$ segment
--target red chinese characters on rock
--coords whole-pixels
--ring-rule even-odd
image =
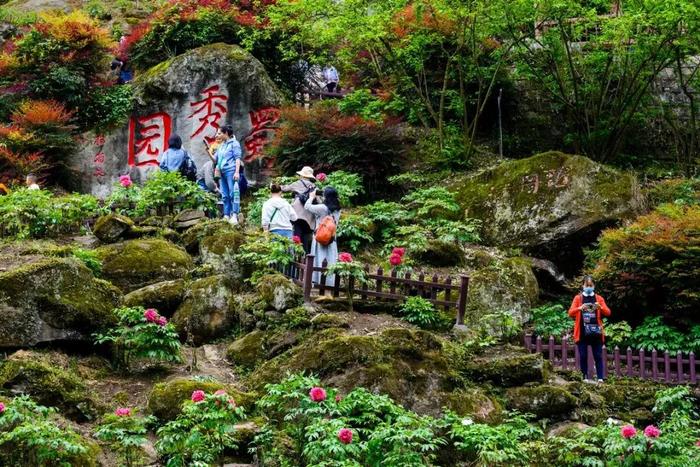
[[[131,117],[129,125],[129,139],[128,166],[132,166],[140,167],[152,165],[158,166],[158,156],[168,149],[168,141],[171,131],[171,118],[167,113],[159,112],[142,117]]]
[[[280,110],[276,108],[270,107],[250,112],[251,125],[252,127],[251,131],[244,141],[246,153],[244,160],[246,162],[250,162],[263,157],[263,148],[271,139],[275,129],[275,123],[280,119]],[[272,159],[268,163],[268,168],[272,163]]]
[[[106,173],[104,169],[104,164],[106,159],[105,155],[103,151],[103,147],[106,141],[105,137],[102,135],[98,135],[95,137],[94,144],[98,147],[98,151],[93,159],[94,167],[93,176],[97,178],[99,182],[103,183],[103,178],[105,177]]]
[[[201,135],[210,143],[214,142],[216,130],[220,127],[219,122],[227,112],[227,106],[228,96],[220,92],[220,85],[213,85],[200,92],[204,97],[200,100],[189,104],[193,109],[192,113],[188,116],[189,120],[194,118],[196,121],[192,128],[196,127],[190,137],[192,139]]]

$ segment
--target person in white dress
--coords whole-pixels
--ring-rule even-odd
[[[314,201],[318,201],[317,196],[315,191],[311,193],[304,206],[305,209],[314,215],[317,228],[321,224],[321,220],[327,216],[332,216],[337,226],[340,218],[341,208],[337,192],[334,187],[327,186],[323,192],[323,199],[315,204]],[[325,259],[327,262],[327,266],[337,263],[338,253],[337,241],[335,237],[329,245],[322,245],[317,242],[314,234],[312,242],[310,254],[314,255],[314,267],[321,267]],[[335,286],[335,275],[331,275],[326,277],[326,286]],[[314,272],[312,281],[316,283],[320,283],[320,272]]]

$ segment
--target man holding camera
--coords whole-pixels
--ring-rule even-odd
[[[310,253],[313,234],[315,227],[315,216],[303,207],[312,193],[315,193],[316,189],[315,183],[316,179],[312,167],[306,166],[296,173],[300,178],[291,184],[282,186],[281,188],[283,192],[292,192],[295,196],[292,206],[297,216],[297,220],[293,222],[294,231],[294,235],[301,239],[304,250],[307,254]]]

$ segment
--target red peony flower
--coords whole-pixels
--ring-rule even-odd
[[[324,173],[319,173],[316,175],[316,179],[320,182],[322,182],[326,181],[327,177],[328,176]]]
[[[300,245],[302,242],[301,238],[299,236],[295,235],[292,238],[292,240],[295,244]]]
[[[656,438],[660,436],[661,432],[658,428],[653,425],[648,425],[644,430],[644,435],[649,438]]]
[[[150,308],[146,310],[145,309],[144,316],[147,321],[155,323],[158,320],[159,316],[156,310],[152,308]]]
[[[310,390],[309,395],[312,401],[317,402],[321,402],[325,400],[327,396],[326,392],[323,388],[319,387],[314,387]]]
[[[353,260],[352,254],[345,252],[339,254],[338,259],[340,262],[347,263],[351,263]]]
[[[402,259],[405,253],[406,249],[401,247],[396,247],[392,249],[391,255],[399,255]]]
[[[341,394],[340,396],[339,394],[335,396],[335,400],[337,404],[338,403],[342,401],[342,399]]]
[[[133,184],[133,183],[129,175],[123,175],[119,177],[119,182],[122,187],[127,188]]]
[[[115,415],[122,417],[131,415],[131,409],[129,408],[120,408],[122,407],[115,409]]]
[[[624,425],[621,429],[621,434],[624,438],[629,439],[635,436],[637,432],[633,425]]]
[[[390,257],[389,261],[392,266],[397,266],[401,264],[402,262],[402,258],[400,255],[396,254],[392,254]]]
[[[695,445],[698,447],[700,447],[700,439],[696,441]],[[3,406],[3,411],[4,409],[4,404]]]
[[[3,413],[6,409],[6,407],[4,403],[0,402],[0,413]]]
[[[353,434],[351,430],[347,428],[343,428],[339,430],[338,435],[338,439],[344,444],[349,444],[351,443],[353,438]]]
[[[192,393],[191,400],[196,403],[203,401],[205,398],[205,392],[201,390],[196,390]]]
[[[156,322],[158,325],[163,326],[167,325],[167,318],[161,316],[159,316]]]

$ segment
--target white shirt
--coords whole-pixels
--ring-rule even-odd
[[[262,226],[267,230],[293,230],[291,222],[296,221],[297,219],[297,214],[291,206],[290,203],[281,197],[273,196],[263,204],[262,213]]]
[[[40,190],[40,186],[38,184],[34,183],[32,184],[30,184],[28,188],[30,190]]]

